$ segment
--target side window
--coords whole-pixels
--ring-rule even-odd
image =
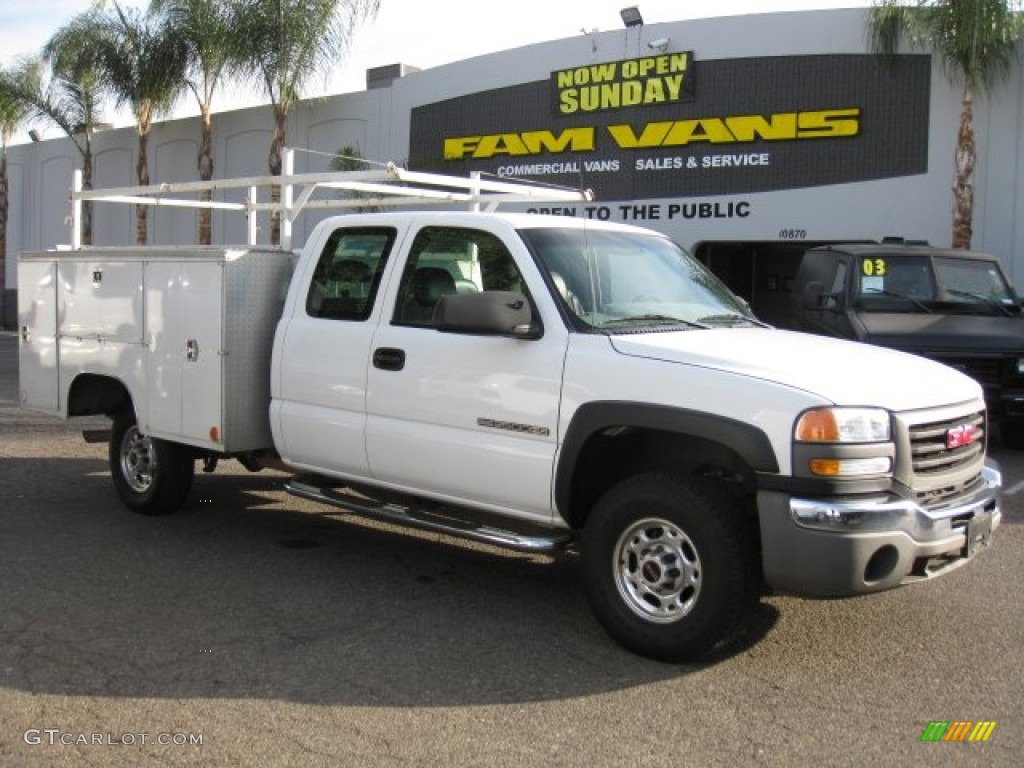
[[[312,317],[341,320],[365,321],[370,315],[387,260],[396,236],[394,228],[338,228],[328,239],[315,268],[306,303],[306,313]]]
[[[499,237],[484,231],[451,227],[425,227],[417,234],[401,279],[393,322],[397,325],[431,327],[434,308],[442,296],[457,293],[474,293],[491,289],[526,293],[520,273],[511,255]]]

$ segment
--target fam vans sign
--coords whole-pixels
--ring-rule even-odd
[[[729,194],[809,187],[927,173],[931,58],[920,54],[886,59],[869,55],[788,56],[697,61],[691,51],[588,65],[554,71],[547,80],[477,93],[413,109],[409,157],[411,167],[457,173],[472,171],[593,187],[601,199],[635,199]]]

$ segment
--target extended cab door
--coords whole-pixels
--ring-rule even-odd
[[[279,327],[274,348],[271,421],[276,446],[284,459],[292,465],[347,477],[366,478],[369,474],[365,443],[367,369],[374,330],[382,315],[380,296],[388,262],[397,247],[401,232],[396,226],[361,226],[354,224],[325,231],[325,238],[310,245],[320,251],[315,263],[305,262],[293,279],[298,282],[285,310],[291,314]]]
[[[373,343],[368,381],[367,449],[370,469],[376,481],[427,495],[469,502],[505,512],[547,521],[552,515],[551,486],[562,375],[568,335],[519,237],[499,222],[488,221],[460,226],[423,226],[408,235],[413,239],[400,278],[388,292],[389,317],[383,318]],[[433,328],[433,309],[443,294],[489,290],[515,291],[527,297],[544,328],[542,338],[528,339],[441,332]]]

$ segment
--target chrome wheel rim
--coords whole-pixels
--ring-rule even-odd
[[[157,463],[152,439],[143,435],[134,424],[125,433],[121,441],[120,464],[122,475],[131,489],[138,493],[144,493],[149,490],[152,485]]]
[[[656,623],[671,623],[686,617],[695,607],[701,589],[702,575],[701,563],[694,543],[679,527],[664,519],[646,518],[635,523],[623,532],[616,545],[613,557],[614,579],[619,592],[629,609],[643,619]]]

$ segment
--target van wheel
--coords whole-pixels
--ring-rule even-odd
[[[184,502],[190,492],[194,475],[194,461],[190,452],[182,446],[144,435],[138,428],[134,415],[130,413],[118,413],[114,418],[109,450],[109,464],[114,486],[122,502],[130,509],[141,514],[160,515],[176,511]]]
[[[659,660],[674,662],[690,659],[731,637],[744,624],[759,595],[760,578],[754,534],[733,497],[713,483],[699,478],[658,473],[633,477],[613,487],[596,504],[585,527],[582,544],[582,559],[588,598],[598,620],[615,640],[633,652]]]

